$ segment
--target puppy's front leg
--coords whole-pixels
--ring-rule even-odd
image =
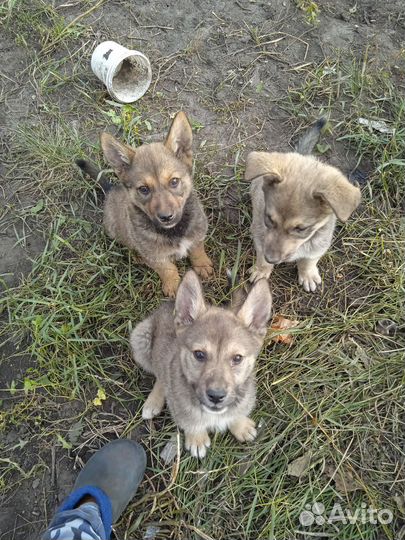
[[[201,458],[205,457],[207,450],[211,444],[209,436],[206,430],[203,430],[198,432],[193,432],[185,431],[185,448],[190,451],[191,455],[194,457]]]
[[[154,386],[145,403],[142,410],[142,415],[143,419],[151,419],[159,414],[162,410],[164,406],[165,400],[164,386],[156,379]]]
[[[240,417],[231,424],[230,423],[229,429],[236,439],[241,442],[253,441],[256,437],[257,433],[254,421],[248,417]]]
[[[190,258],[192,265],[194,269],[201,278],[206,279],[210,277],[213,273],[213,263],[207,255],[205,251],[204,242],[201,242],[194,247],[190,249]]]
[[[168,261],[164,263],[159,263],[151,261],[147,261],[147,264],[158,273],[161,279],[162,283],[162,287],[164,295],[170,297],[175,297],[180,281],[180,277],[176,265]]]
[[[317,286],[321,284],[322,280],[317,267],[317,264],[319,260],[319,257],[314,259],[301,259],[297,261],[298,277],[298,281],[303,287],[306,292],[313,292],[316,290]]]
[[[257,249],[256,261],[255,265],[251,267],[249,271],[251,275],[250,280],[253,284],[260,279],[264,278],[268,280],[275,265],[269,263],[265,260],[264,255],[261,249]]]

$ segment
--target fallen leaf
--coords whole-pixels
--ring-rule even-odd
[[[325,468],[324,473],[335,482],[335,487],[338,492],[342,494],[346,494],[352,492],[363,489],[362,485],[355,477],[353,473],[349,468],[341,465],[337,471],[334,465],[329,464]]]
[[[306,474],[308,470],[310,464],[311,458],[311,452],[308,452],[288,464],[287,475],[296,477],[300,478]]]
[[[393,500],[394,500],[398,508],[399,512],[403,515],[405,515],[405,496],[401,494],[396,494],[398,495],[393,496]]]
[[[395,134],[395,129],[388,126],[385,121],[376,121],[363,118],[358,118],[358,123],[367,127],[371,130],[376,130],[382,133],[389,134]]]
[[[143,537],[143,540],[151,540],[155,539],[160,530],[160,527],[153,525],[149,525],[147,528]]]
[[[32,488],[35,490],[39,487],[40,483],[40,479],[38,478],[34,479],[34,480],[32,484]]]
[[[322,144],[320,143],[316,145],[316,150],[321,154],[325,154],[329,149],[330,151],[331,147],[329,144]]]
[[[177,446],[178,448],[177,439],[177,434],[173,434],[171,438],[167,443],[161,452],[160,456],[164,463],[168,464],[172,463],[175,459],[177,455]]]
[[[56,433],[56,436],[58,440],[61,444],[64,449],[66,449],[70,450],[72,447],[72,445],[67,441],[58,433]]]
[[[351,359],[352,365],[358,368],[364,368],[368,369],[371,364],[371,359],[369,355],[365,349],[353,338],[349,336],[349,337],[342,339],[343,351],[347,353],[348,358]]]
[[[291,344],[293,340],[293,336],[286,332],[280,332],[280,330],[288,330],[295,327],[299,324],[299,321],[287,319],[280,315],[275,315],[273,318],[272,323],[270,327],[270,336],[271,340],[277,343],[282,343],[287,345]]]
[[[384,319],[376,322],[375,327],[375,331],[379,334],[386,336],[395,336],[397,331],[397,324],[393,321],[389,319]]]
[[[39,199],[39,200],[35,206],[30,209],[31,214],[36,214],[42,211],[44,207],[44,201],[43,199]]]
[[[83,423],[81,419],[73,424],[72,425],[69,430],[67,434],[67,437],[69,441],[72,445],[75,445],[79,439],[80,435],[82,434],[83,428]]]

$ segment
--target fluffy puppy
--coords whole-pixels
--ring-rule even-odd
[[[118,177],[119,184],[112,186],[99,170],[86,160],[76,160],[78,166],[101,185],[106,192],[104,207],[104,226],[108,235],[139,254],[144,262],[158,273],[161,279],[164,294],[173,297],[176,292],[180,279],[175,260],[189,256],[194,269],[203,279],[213,274],[213,264],[205,252],[204,241],[208,226],[208,222],[201,203],[193,187],[192,170],[192,129],[184,112],[180,112],[175,116],[165,142],[145,144],[137,148],[133,148],[119,141],[107,133],[101,133],[101,145],[105,158]]]
[[[240,295],[238,301],[228,308],[212,306],[205,301],[200,282],[195,272],[189,270],[178,288],[175,302],[165,302],[153,313],[135,327],[131,334],[130,342],[135,362],[145,370],[156,377],[155,384],[144,405],[142,414],[144,419],[150,419],[159,414],[166,401],[174,421],[185,432],[185,445],[194,457],[204,457],[210,444],[209,432],[230,430],[237,440],[244,442],[252,441],[256,436],[255,422],[248,416],[255,405],[255,361],[262,346],[271,309],[271,295],[268,282],[262,279],[253,285],[249,293]]]
[[[335,167],[322,163],[312,156],[302,155],[296,152],[284,153],[251,152],[247,158],[245,178],[252,182],[250,191],[253,211],[251,231],[257,255],[256,264],[251,270],[252,281],[269,277],[275,265],[284,262],[297,262],[299,284],[307,291],[315,291],[322,281],[317,266],[319,260],[331,244],[337,218],[345,223],[360,203],[360,189],[349,182],[347,178]]]

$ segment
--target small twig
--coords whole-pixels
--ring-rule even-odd
[[[166,68],[165,72],[173,66],[176,62],[177,57],[181,56],[181,53],[175,53],[171,55],[170,55],[166,58],[164,60],[161,64],[159,64],[158,70],[155,81],[152,88],[152,94],[154,95],[156,88],[156,86],[160,78],[160,76],[162,72],[163,67],[171,60],[173,60],[173,61],[168,68]]]
[[[215,17],[222,23],[226,22],[223,20],[225,19],[222,19],[213,11],[211,12],[214,16]]]
[[[53,489],[55,488],[56,484],[56,473],[55,475],[56,470],[55,463],[56,461],[55,446],[52,446],[51,451],[51,485]]]
[[[73,7],[79,4],[80,4],[81,0],[77,0],[79,1],[68,3],[63,4],[59,6],[58,5],[58,9],[66,8],[69,7]]]
[[[283,36],[275,39],[260,43],[261,44],[256,44],[255,47],[258,47],[270,44],[273,44],[281,41],[287,37],[291,36],[288,34],[284,34]],[[277,33],[279,33],[278,31]]]
[[[235,2],[238,6],[238,7],[244,11],[251,12],[252,10],[244,6],[237,0],[235,0]]]
[[[143,38],[135,36],[130,35],[126,35],[128,36],[124,36],[128,39],[130,39],[142,41],[149,41],[149,38]]]
[[[141,26],[138,28],[149,29],[153,29],[155,28],[163,30],[174,30],[174,27],[165,26],[153,25],[143,25],[145,26]]]
[[[307,67],[312,65],[312,62],[308,62],[308,63],[301,64],[297,66],[291,68],[289,71],[299,71]]]
[[[164,520],[157,522],[150,522],[149,525],[160,527],[165,526],[177,527],[182,526],[191,531],[195,533],[204,540],[214,540],[213,538],[202,531],[198,528],[182,520],[177,521],[168,519],[169,520]]]
[[[227,146],[222,146],[222,149],[225,149],[230,148],[257,136],[258,135],[262,132],[264,127],[265,121],[262,124],[261,128],[255,133],[242,139],[241,139],[233,144],[225,145]]]

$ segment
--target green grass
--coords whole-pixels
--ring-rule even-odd
[[[60,43],[76,40],[86,33],[86,27],[78,22],[80,21],[87,11],[102,3],[86,0],[82,3],[86,9],[83,14],[73,21],[69,23],[66,21],[60,10],[51,3],[44,0],[9,0],[0,7],[0,18],[4,23],[6,28],[10,29],[14,34],[17,45],[21,45],[28,48],[28,43],[34,38],[38,41],[44,50],[48,51]]]
[[[291,347],[273,343],[269,336],[258,362],[258,399],[253,416],[260,428],[257,440],[251,445],[238,444],[229,434],[215,434],[207,458],[199,463],[184,452],[171,464],[164,463],[160,452],[177,432],[168,412],[146,426],[141,417],[141,407],[153,381],[136,368],[129,352],[128,337],[132,326],[160,303],[161,291],[157,276],[124,248],[107,239],[101,228],[101,201],[92,183],[82,178],[72,162],[76,156],[89,156],[103,164],[96,133],[114,123],[128,143],[139,144],[145,136],[160,129],[157,108],[163,107],[163,96],[140,107],[119,107],[100,101],[90,104],[89,91],[82,79],[81,65],[69,76],[62,75],[63,60],[39,55],[30,65],[45,101],[38,124],[21,122],[14,132],[6,179],[8,186],[19,186],[19,200],[9,199],[1,217],[5,231],[22,222],[26,231],[40,231],[47,242],[42,254],[33,262],[32,271],[0,299],[3,320],[0,341],[14,351],[2,360],[2,372],[22,357],[28,362],[23,376],[11,375],[6,379],[0,411],[0,431],[23,433],[11,443],[4,437],[0,467],[0,491],[7,497],[20,486],[30,486],[34,478],[50,472],[49,453],[52,448],[70,464],[88,448],[93,449],[118,436],[140,437],[149,454],[147,478],[117,528],[120,538],[141,538],[149,526],[156,526],[156,538],[269,539],[309,538],[308,531],[341,540],[396,538],[401,518],[394,497],[400,490],[404,414],[403,265],[404,232],[400,211],[402,201],[405,145],[404,102],[387,71],[372,66],[367,58],[349,60],[336,57],[310,67],[301,84],[292,87],[281,104],[298,125],[327,112],[331,131],[327,137],[357,155],[360,165],[370,164],[362,205],[346,225],[337,229],[333,246],[320,263],[324,284],[319,294],[309,296],[297,286],[295,270],[286,265],[277,268],[271,280],[276,312],[299,321]],[[207,295],[214,303],[225,300],[225,267],[234,268],[245,279],[254,255],[249,232],[250,216],[247,185],[242,181],[241,143],[227,152],[229,164],[210,175],[205,164],[217,160],[220,147],[212,140],[198,150],[194,179],[210,219],[207,247],[215,262],[216,277],[206,285]],[[384,525],[357,523],[315,525],[309,531],[299,524],[300,513],[315,502],[324,504],[328,514],[335,503],[354,511],[364,505],[393,510],[394,522]],[[30,11],[44,51],[56,39],[63,47],[76,37],[59,28],[52,7],[37,0]],[[27,32],[26,3],[9,2],[0,13],[21,37]],[[79,105],[62,117],[52,97],[60,88],[73,88]],[[390,136],[358,125],[358,117],[384,121],[396,131]],[[298,458],[310,454],[309,466],[300,478],[288,475],[288,467]],[[331,475],[338,472],[360,488],[344,494]],[[389,318],[398,326],[396,335],[380,335],[378,323]],[[197,116],[192,120],[201,140],[206,138],[204,124]],[[229,113],[209,99],[213,111],[225,121]],[[249,32],[253,45],[261,45],[263,38],[258,30]],[[228,219],[226,205],[235,196],[233,219]],[[39,453],[34,464],[24,460],[27,453]],[[170,123],[165,110],[163,131]],[[44,29],[51,21],[53,34]],[[88,2],[82,12],[97,4]],[[189,264],[181,261],[182,273]]]
[[[403,93],[398,88],[386,68],[373,64],[370,60],[371,53],[366,51],[362,59],[354,58],[350,61],[337,58],[328,58],[321,64],[307,72],[304,82],[300,87],[291,89],[285,103],[286,109],[303,118],[326,115],[330,118],[329,128],[333,127],[333,136],[346,143],[355,151],[359,163],[370,162],[375,166],[368,188],[372,195],[389,197],[391,206],[397,207],[404,198],[404,184],[397,180],[405,173],[405,130],[404,126],[405,100]],[[382,121],[393,130],[393,134],[385,134],[358,123],[359,118],[375,121]]]
[[[312,0],[294,0],[298,8],[305,13],[307,24],[316,24],[320,23],[319,18],[320,9],[317,3]]]

